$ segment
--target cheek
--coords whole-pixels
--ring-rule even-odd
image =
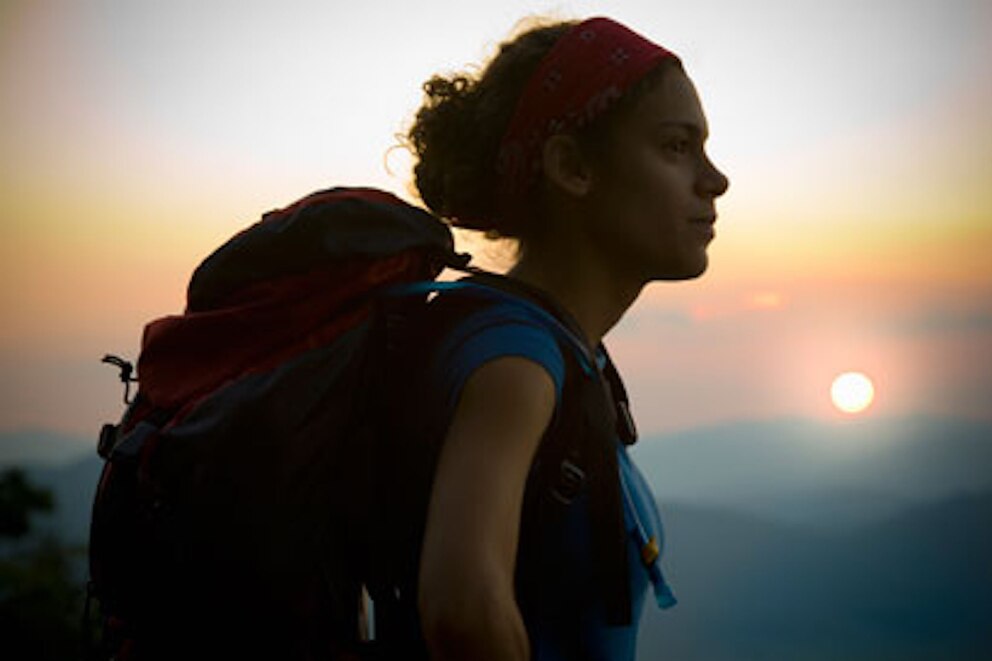
[[[630,160],[617,170],[615,177],[614,196],[619,209],[625,210],[626,214],[635,217],[640,217],[645,224],[666,224],[679,217],[682,200],[680,193],[684,188],[683,175],[677,167],[655,154],[647,154]]]
[[[602,170],[596,191],[596,211],[613,218],[616,229],[622,227],[636,239],[657,239],[659,234],[671,234],[675,223],[691,214],[692,173],[683,157],[674,157],[650,139],[639,136],[617,145]]]

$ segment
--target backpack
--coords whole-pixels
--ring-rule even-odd
[[[385,348],[388,320],[375,293],[396,284],[433,280],[445,266],[464,266],[466,258],[454,253],[450,231],[436,218],[380,190],[339,188],[315,193],[284,209],[270,213],[218,249],[197,268],[190,281],[186,314],[153,321],[145,330],[138,365],[139,389],[120,422],[103,428],[98,449],[106,461],[97,487],[91,523],[90,568],[93,595],[99,600],[105,624],[104,643],[111,653],[138,658],[169,657],[174,647],[185,659],[198,651],[192,641],[223,641],[224,654],[273,651],[275,658],[333,658],[360,640],[360,594],[365,553],[364,474],[370,470],[367,437],[374,434],[377,402],[373,375],[389,357]],[[121,360],[123,381],[134,379]],[[401,304],[416,305],[417,297],[407,295]],[[202,650],[204,658],[220,650]]]
[[[389,509],[371,510],[384,500],[375,479],[384,452],[381,425],[388,418],[389,401],[382,377],[398,360],[404,323],[425,307],[431,291],[463,288],[483,297],[505,297],[496,287],[434,281],[445,267],[469,270],[467,256],[455,253],[449,228],[430,214],[376,189],[337,188],[315,193],[262,219],[224,244],[199,265],[190,280],[185,314],[157,320],[146,326],[135,379],[131,363],[110,355],[104,361],[119,367],[128,406],[120,422],[103,427],[97,449],[105,461],[94,500],[91,523],[89,594],[99,602],[104,632],[93,657],[125,659],[220,658],[335,659],[370,658],[377,655],[366,589],[374,583],[378,596],[388,592],[376,563],[388,560]],[[534,308],[578,356],[584,348],[555,317]],[[140,384],[133,399],[128,389],[133,382]]]

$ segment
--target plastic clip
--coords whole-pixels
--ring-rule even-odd
[[[570,460],[564,459],[560,466],[560,474],[558,483],[555,487],[551,489],[551,494],[556,500],[565,505],[571,504],[581,491],[586,479],[586,473]]]

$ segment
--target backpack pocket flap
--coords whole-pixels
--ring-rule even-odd
[[[159,431],[159,427],[147,421],[142,421],[135,426],[131,431],[118,440],[111,453],[111,461],[124,460],[135,461],[139,458],[141,451],[148,439],[155,433]]]

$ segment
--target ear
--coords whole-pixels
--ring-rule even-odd
[[[542,162],[544,174],[548,184],[576,197],[584,197],[592,187],[592,170],[574,137],[569,135],[556,134],[550,137],[545,141],[542,154]]]

